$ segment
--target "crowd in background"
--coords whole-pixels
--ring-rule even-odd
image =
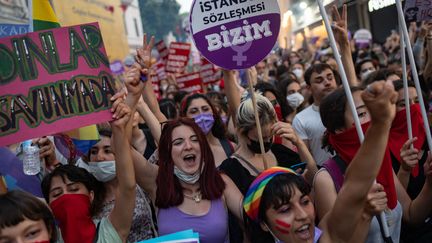
[[[142,82],[142,76],[150,75],[151,56],[154,40],[145,40],[135,59],[126,62],[124,78],[125,88],[113,97],[113,122],[98,125],[100,140],[85,154],[77,154],[73,144],[65,135],[55,135],[32,140],[39,146],[44,169],[39,175],[44,201],[25,192],[2,189],[0,200],[0,242],[136,242],[191,228],[199,233],[202,242],[386,242],[382,224],[387,223],[393,242],[432,242],[432,171],[429,151],[419,105],[419,96],[413,82],[412,65],[407,65],[410,107],[414,139],[408,139],[402,75],[401,55],[406,49],[400,46],[400,33],[392,32],[384,43],[359,44],[348,36],[345,6],[340,14],[334,7],[332,26],[344,67],[338,66],[327,38],[313,45],[305,36],[302,48],[296,50],[277,49],[252,68],[238,71],[222,70],[220,83],[205,88],[205,93],[192,94],[179,90],[173,74],[159,84],[159,101],[150,82]],[[432,22],[408,23],[423,98],[429,116],[432,87]],[[364,144],[359,142],[347,96],[341,85],[341,67],[347,75],[358,117],[365,132]],[[11,152],[20,157],[21,143],[9,146]],[[249,81],[253,83],[254,95],[248,89]],[[385,223],[378,215],[384,213]],[[257,128],[257,117],[262,130]]]

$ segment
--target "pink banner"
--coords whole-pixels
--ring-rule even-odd
[[[217,70],[215,65],[211,63],[206,59],[203,57],[201,57],[200,75],[202,79],[204,85],[212,84],[217,82],[220,81],[221,74],[220,74],[219,70]]]
[[[153,67],[155,71],[157,74],[159,80],[167,79],[167,75],[165,69],[165,64],[161,61],[160,60],[154,64]]]
[[[164,62],[166,62],[168,58],[168,49],[164,41],[162,40],[156,43],[156,47],[159,53],[160,59]]]
[[[203,93],[202,82],[202,80],[199,73],[195,72],[196,73],[191,73],[180,76],[179,75],[176,79],[177,83],[180,90],[185,91],[191,93]]]
[[[0,59],[2,63],[0,67],[0,146],[14,143],[28,139],[52,134],[110,120],[112,115],[109,110],[111,106],[110,98],[115,93],[113,80],[98,23],[90,23],[81,25],[47,30],[9,37],[0,39]]]
[[[153,90],[157,99],[159,100],[161,98],[160,96],[160,92],[159,85],[160,81],[158,75],[154,73],[153,72],[150,76],[150,82],[151,80]]]
[[[186,67],[189,60],[189,56],[191,49],[191,44],[189,43],[172,42],[170,45],[168,58],[166,66],[166,71],[170,73],[181,74],[185,72]]]

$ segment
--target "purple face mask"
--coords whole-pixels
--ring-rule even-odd
[[[196,115],[193,117],[195,121],[195,122],[201,129],[204,133],[206,135],[210,132],[212,128],[215,121],[214,120],[213,114],[209,113],[203,113]]]

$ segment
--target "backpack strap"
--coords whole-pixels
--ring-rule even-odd
[[[234,153],[234,147],[233,149],[232,145],[228,139],[219,139],[219,141],[225,153],[228,158]]]
[[[323,165],[323,166],[328,172],[332,178],[333,181],[335,186],[336,191],[339,192],[343,184],[345,171],[346,171],[347,166],[343,160],[337,155],[332,158],[326,161]]]

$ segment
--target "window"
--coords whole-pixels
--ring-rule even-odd
[[[139,32],[138,23],[136,18],[133,19],[136,33],[136,36],[139,37],[140,36]]]

